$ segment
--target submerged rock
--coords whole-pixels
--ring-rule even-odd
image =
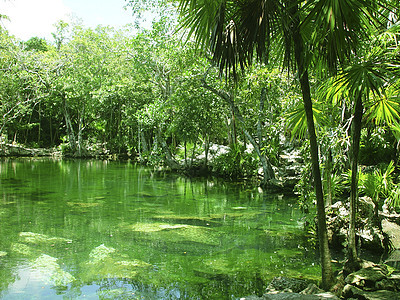
[[[63,270],[57,262],[57,258],[55,258],[45,254],[40,255],[33,263],[33,268],[39,272],[44,281],[54,286],[66,286],[74,281],[76,278],[69,273]]]
[[[208,227],[191,225],[185,224],[172,224],[159,222],[149,223],[144,222],[142,223],[138,223],[133,225],[125,226],[125,228],[133,232],[137,232],[147,234],[145,237],[156,240],[160,239],[171,242],[187,242],[187,241],[205,244],[210,245],[219,245],[220,233]]]
[[[115,249],[111,247],[107,247],[103,244],[95,248],[90,252],[89,257],[90,258],[89,263],[91,264],[95,264],[105,260],[111,256],[111,254],[115,252],[116,251]]]
[[[34,249],[31,247],[25,244],[21,243],[13,243],[10,248],[11,252],[26,256],[38,255],[38,250]]]
[[[113,278],[126,279],[132,279],[141,274],[146,274],[152,265],[138,259],[128,260],[126,255],[121,254],[114,248],[106,246],[102,244],[91,251],[89,255],[89,259],[85,264],[85,270],[83,280],[87,282],[92,282],[98,280]]]
[[[51,237],[47,235],[43,234],[36,233],[30,232],[20,232],[19,236],[21,241],[32,244],[47,243],[51,244],[56,243],[72,243],[72,240],[59,237]]]

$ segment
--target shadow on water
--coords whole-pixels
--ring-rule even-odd
[[[29,181],[27,180],[12,178],[3,178],[5,179],[0,179],[0,184],[4,187],[18,188],[22,188],[26,186]]]
[[[53,192],[42,190],[37,189],[32,191],[20,193],[21,196],[25,199],[29,201],[44,201],[49,199],[56,192]]]

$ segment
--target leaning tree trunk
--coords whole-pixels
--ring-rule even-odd
[[[165,157],[165,162],[167,166],[174,170],[175,170],[179,169],[179,165],[173,157],[165,140],[162,138],[161,131],[159,128],[156,133],[156,136],[159,143],[164,153]]]
[[[69,114],[65,97],[63,95],[63,100],[64,116],[66,124],[67,131],[69,139],[70,146],[73,153],[74,155],[76,152],[77,142],[71,120]]]
[[[208,134],[205,134],[204,141],[204,147],[205,155],[204,164],[204,168],[207,169],[208,167],[208,159],[210,144],[210,139]]]
[[[350,218],[349,222],[348,245],[348,267],[350,272],[358,269],[358,258],[356,246],[356,242],[355,227],[357,204],[358,196],[358,158],[360,143],[362,121],[363,107],[361,95],[358,95],[356,98],[354,113],[351,130],[352,132],[351,158],[351,181],[350,204]]]
[[[297,5],[293,5],[290,10],[290,14],[293,20],[292,37],[294,44],[295,59],[298,69],[298,75],[301,88],[305,112],[306,116],[311,155],[312,169],[317,205],[318,231],[319,248],[322,272],[322,288],[328,290],[334,283],[334,279],[331,262],[331,258],[328,241],[325,207],[319,161],[318,147],[313,116],[312,103],[309,79],[305,60],[305,56],[303,40],[300,31],[300,21],[297,9]],[[293,3],[288,4],[292,5]]]

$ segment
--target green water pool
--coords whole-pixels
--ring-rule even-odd
[[[297,206],[295,198],[277,193],[269,193],[251,185],[207,179],[191,179],[168,173],[162,173],[128,162],[116,162],[93,160],[60,160],[44,158],[16,159],[3,158],[0,162],[0,299],[235,299],[252,294],[261,295],[269,280],[276,276],[302,277],[318,280],[320,276],[318,260],[303,231],[303,215]]]

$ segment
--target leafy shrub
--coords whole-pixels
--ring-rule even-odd
[[[228,178],[235,179],[254,176],[256,173],[258,166],[258,162],[253,153],[240,152],[242,151],[238,148],[240,147],[235,147],[228,152],[221,155],[215,158],[212,165],[213,169],[213,172]]]

